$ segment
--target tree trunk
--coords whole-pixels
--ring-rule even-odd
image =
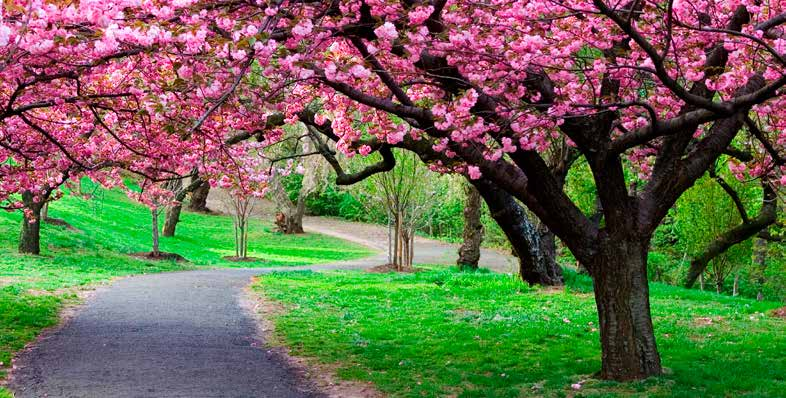
[[[151,209],[152,221],[152,251],[151,253],[154,258],[160,256],[159,243],[158,215],[158,209]]]
[[[294,206],[288,207],[288,211],[286,215],[286,229],[285,234],[300,234],[304,233],[303,222],[303,218],[305,211],[305,199],[303,195],[300,195],[297,200],[297,202]]]
[[[25,206],[29,211],[24,213],[25,214],[22,222],[20,238],[18,248],[18,253],[40,255],[40,228],[42,220],[41,217],[41,211],[44,201],[36,203],[34,200],[34,195],[28,191],[22,192],[22,199]]]
[[[757,285],[757,300],[760,301],[764,299],[763,291],[763,287],[765,283],[765,279],[766,261],[768,249],[768,241],[760,237],[757,237],[753,243],[753,261],[756,285]]]
[[[203,212],[211,212],[207,207],[207,200],[210,190],[210,186],[208,182],[204,182],[192,192],[191,199],[188,208],[190,211]]]
[[[166,237],[171,237],[175,236],[176,226],[179,221],[182,208],[182,204],[176,204],[176,205],[167,207],[166,212],[165,218],[165,222],[163,228],[162,235]]]
[[[596,304],[598,310],[602,351],[602,363],[601,378],[621,381],[641,379],[661,374],[661,364],[656,345],[651,317],[647,276],[647,254],[649,242],[617,239],[607,239],[601,247],[589,268],[593,275]]]
[[[542,252],[542,246],[537,228],[530,222],[524,210],[510,194],[484,179],[470,181],[478,190],[488,206],[491,214],[505,234],[519,260],[520,272],[520,277],[529,284],[552,285],[559,286],[563,284],[562,269],[553,258]]]
[[[734,277],[733,283],[733,287],[732,296],[736,297],[739,293],[739,283],[740,273],[738,269]]]
[[[466,188],[467,199],[464,211],[464,219],[463,242],[459,249],[457,264],[461,270],[477,270],[481,252],[481,245],[483,238],[483,226],[481,220],[481,196],[477,189],[471,185],[467,185]]]

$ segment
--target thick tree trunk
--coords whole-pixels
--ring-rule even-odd
[[[290,234],[300,234],[304,233],[303,223],[303,219],[305,211],[305,200],[302,194],[297,198],[297,203],[293,206],[288,208],[288,211],[286,215],[286,231],[283,233]]]
[[[166,211],[165,220],[162,232],[162,235],[166,237],[171,237],[175,236],[176,226],[179,221],[182,208],[181,203],[176,205],[167,207]]]
[[[477,269],[481,253],[481,245],[483,238],[483,226],[481,221],[482,199],[480,194],[476,188],[469,184],[466,188],[467,199],[464,211],[464,219],[463,242],[459,249],[457,264],[461,270],[473,270]]]
[[[204,182],[192,192],[191,199],[188,208],[190,211],[203,212],[211,212],[207,207],[207,200],[210,190],[210,186],[208,182]]]
[[[33,194],[25,190],[22,194],[23,202],[25,206],[30,211],[25,213],[22,223],[18,249],[19,253],[36,255],[40,254],[40,228],[42,220],[41,216],[42,202],[36,203],[33,199]]]
[[[504,232],[519,260],[521,279],[530,284],[551,285],[563,285],[562,270],[553,257],[546,255],[541,249],[540,235],[535,227],[528,219],[525,211],[510,194],[484,179],[470,181],[478,190],[488,206],[492,216]]]
[[[662,370],[655,339],[651,317],[647,276],[647,254],[649,242],[643,241],[634,241],[619,238],[606,240],[588,268],[593,275],[596,304],[598,310],[602,351],[601,378],[620,381],[641,379],[660,374]]]

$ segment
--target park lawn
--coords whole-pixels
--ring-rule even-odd
[[[68,195],[50,205],[49,216],[69,221],[79,232],[47,224],[42,225],[42,256],[19,255],[16,251],[21,219],[21,213],[0,212],[0,382],[14,352],[36,337],[41,330],[58,323],[58,313],[64,304],[77,301],[77,289],[128,275],[212,267],[261,267],[306,265],[359,258],[371,254],[369,250],[353,243],[317,234],[289,236],[273,232],[268,220],[252,220],[249,235],[249,254],[262,260],[238,263],[222,260],[223,256],[234,255],[234,236],[231,217],[183,212],[175,237],[161,239],[161,250],[181,254],[191,262],[186,263],[140,260],[126,254],[150,250],[150,214],[148,209],[132,202],[122,192],[97,190],[92,199],[86,200]],[[0,398],[6,398],[9,393],[0,388]]]
[[[340,378],[372,382],[382,391],[394,397],[423,397],[618,396],[705,397],[714,396],[783,397],[786,390],[786,321],[765,315],[780,304],[742,299],[654,283],[651,292],[656,333],[667,374],[659,378],[625,384],[592,380],[592,374],[600,369],[600,350],[596,311],[589,278],[569,272],[564,292],[530,288],[508,275],[485,273],[461,273],[441,267],[414,274],[375,274],[357,271],[306,272],[282,272],[259,276],[253,291],[282,305],[284,311],[273,319],[276,327],[273,343],[291,347],[294,354],[327,364],[336,364]],[[571,385],[582,384],[577,391]]]

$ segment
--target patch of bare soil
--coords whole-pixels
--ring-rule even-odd
[[[693,323],[694,325],[699,326],[707,326],[711,325],[716,324],[723,321],[724,319],[723,317],[717,316],[715,317],[698,317],[694,318]]]
[[[370,382],[340,380],[337,376],[337,370],[340,364],[324,364],[313,358],[294,356],[288,347],[278,344],[270,344],[275,338],[275,326],[271,319],[275,316],[287,311],[282,305],[273,301],[257,295],[248,286],[240,299],[241,306],[251,314],[257,322],[257,330],[260,340],[276,353],[301,377],[314,385],[321,392],[331,398],[382,398],[386,396]]]
[[[44,219],[45,224],[46,223],[52,225],[60,226],[65,228],[70,231],[81,233],[82,231],[77,228],[76,228],[66,221],[62,219],[48,217]]]
[[[176,253],[160,252],[157,255],[151,252],[138,252],[129,254],[129,255],[133,257],[148,260],[160,261],[167,260],[173,260],[177,262],[188,262],[188,260],[182,256]]]
[[[266,261],[261,258],[248,256],[246,257],[229,256],[225,256],[221,258],[228,261],[237,262],[262,262]]]
[[[774,310],[771,312],[771,316],[781,318],[786,318],[786,306],[779,308]]]
[[[413,273],[425,271],[420,268],[415,268],[399,270],[394,264],[389,263],[385,264],[366,269],[366,272],[373,273]]]

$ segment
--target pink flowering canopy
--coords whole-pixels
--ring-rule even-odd
[[[540,162],[524,160],[563,141],[581,150],[625,154],[645,180],[653,175],[659,153],[678,132],[690,131],[683,153],[714,145],[751,147],[748,157],[730,159],[735,174],[780,179],[783,114],[781,86],[786,83],[783,32],[783,2],[694,1],[651,2],[493,0],[489,1],[283,1],[103,0],[71,2],[18,0],[5,3],[0,24],[0,99],[5,105],[0,117],[2,169],[1,198],[24,189],[39,189],[43,182],[71,173],[108,173],[120,167],[154,180],[201,170],[218,177],[226,166],[227,143],[235,133],[265,130],[256,137],[269,145],[281,137],[280,131],[265,125],[269,115],[283,113],[287,123],[303,122],[305,110],[312,125],[320,126],[346,155],[368,154],[389,146],[421,149],[435,170],[465,173],[472,179],[489,178],[513,165],[534,177]],[[735,114],[745,117],[730,139],[713,139],[713,123]]]

